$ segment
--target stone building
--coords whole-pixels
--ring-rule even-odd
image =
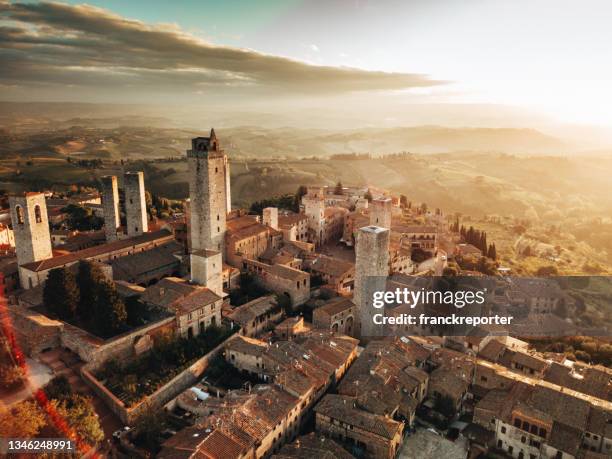
[[[436,226],[420,225],[399,225],[393,229],[402,234],[402,240],[410,249],[414,249],[418,248],[425,251],[433,253],[437,250],[437,242],[438,230]]]
[[[161,230],[156,232],[149,232],[133,238],[123,239],[91,247],[81,250],[69,253],[31,262],[20,266],[20,278],[23,288],[31,288],[40,284],[44,283],[50,270],[59,267],[70,266],[81,260],[86,260],[102,262],[109,262],[118,258],[128,255],[149,250],[174,240],[172,233],[166,230]]]
[[[370,219],[370,225],[377,226],[388,229],[391,229],[392,206],[392,202],[391,198],[380,198],[372,200],[372,201],[369,207]]]
[[[255,337],[266,331],[270,330],[284,317],[284,312],[273,295],[260,297],[235,308],[223,315],[234,324],[239,325],[241,329],[240,334],[249,337]]]
[[[23,266],[51,258],[53,254],[44,193],[25,193],[20,195],[11,196],[9,200],[16,252],[19,269],[21,286],[25,289],[30,288],[37,284],[28,276],[22,275]]]
[[[227,179],[229,175],[227,157],[222,149],[213,128],[209,137],[199,137],[192,139],[192,148],[187,153],[189,172],[189,184],[192,250],[216,250],[223,254],[225,247],[226,217],[228,210],[229,195]]]
[[[102,192],[104,220],[104,228],[107,242],[111,242],[117,239],[118,237],[117,231],[121,224],[120,219],[118,182],[116,176],[105,176],[101,178],[102,184]]]
[[[268,207],[263,209],[263,224],[270,227],[275,230],[279,230],[278,221],[278,208],[272,207]]]
[[[328,436],[340,443],[355,446],[363,452],[363,457],[381,459],[391,459],[395,458],[403,437],[404,424],[382,415],[373,414],[357,408],[357,398],[335,394],[328,394],[315,406],[316,419],[315,424],[316,432]]]
[[[128,237],[138,236],[144,233],[148,232],[148,220],[146,204],[145,192],[144,175],[142,171],[136,172],[127,172],[124,176],[124,189],[127,233]]]
[[[254,276],[256,282],[263,287],[287,298],[290,300],[292,307],[296,307],[305,303],[310,297],[310,275],[303,271],[280,264],[270,265],[252,260],[244,260],[243,267],[246,271]]]
[[[358,232],[356,250],[354,302],[358,309],[361,334],[361,338],[379,335],[382,330],[373,323],[373,316],[377,311],[372,304],[373,295],[375,291],[384,291],[386,286],[386,280],[389,273],[389,252],[390,230],[374,226],[362,227]]]
[[[308,187],[307,194],[302,197],[302,203],[304,207],[305,214],[308,219],[309,240],[318,246],[323,238],[323,231],[325,223],[325,213],[324,189],[320,187]]]
[[[283,239],[286,241],[307,241],[308,237],[309,217],[305,214],[301,214],[284,212],[283,214],[279,215],[278,219],[279,227],[283,234]]]
[[[342,295],[348,295],[353,291],[354,285],[355,266],[353,263],[324,255],[307,255],[302,265],[303,269],[310,272],[314,276],[319,276],[324,284],[338,293]]]
[[[206,287],[220,296],[224,297],[223,286],[223,265],[221,253],[213,250],[197,250],[190,253],[191,277],[191,281]]]
[[[175,314],[177,332],[184,337],[191,337],[201,333],[211,326],[222,324],[222,307],[223,299],[208,288],[191,284],[182,279],[173,277],[166,277],[156,284],[148,287],[142,295],[140,300],[150,306],[166,310]]]
[[[226,259],[227,263],[235,267],[242,267],[243,259],[250,259],[257,260],[266,250],[279,248],[282,242],[282,234],[281,232],[259,222],[257,217],[248,215],[244,215],[228,220],[227,225],[227,231],[225,239],[226,249]]]
[[[333,332],[338,332],[350,336],[360,336],[356,328],[357,320],[357,313],[355,304],[349,298],[334,298],[321,307],[316,308],[313,312],[313,327],[319,329],[324,329]]]

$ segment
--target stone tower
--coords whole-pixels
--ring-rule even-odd
[[[370,225],[377,226],[388,229],[391,229],[392,201],[390,198],[380,198],[372,200],[369,207],[370,217]]]
[[[278,231],[278,208],[274,207],[268,207],[263,209],[263,224]]]
[[[18,265],[22,265],[50,258],[53,256],[45,197],[42,193],[27,193],[9,197],[11,219],[14,233],[15,242]]]
[[[375,226],[368,226],[359,229],[357,233],[355,273],[355,287],[353,300],[357,307],[360,320],[361,337],[366,338],[381,335],[382,327],[373,323],[373,315],[379,313],[385,314],[383,310],[375,309],[372,304],[373,295],[375,291],[384,291],[386,286],[386,280],[389,273],[389,254],[390,230]]]
[[[148,222],[147,215],[145,194],[144,175],[142,171],[136,172],[127,172],[124,176],[124,187],[127,235],[131,237],[139,236],[148,231]]]
[[[324,193],[324,189],[320,187],[308,187],[307,194],[303,196],[302,201],[308,220],[308,225],[311,242],[316,245],[320,245],[323,235],[325,221],[324,214],[325,208]]]
[[[223,291],[222,262],[222,257],[220,252],[211,250],[201,250],[192,252],[190,256],[191,274],[191,281],[204,286],[220,296],[224,296]]]
[[[107,242],[118,240],[117,229],[120,225],[119,200],[119,195],[117,177],[115,176],[104,176],[101,178],[102,182],[102,195],[103,203],[104,225],[105,233]]]
[[[230,172],[230,165],[229,160],[226,155],[224,159],[225,181],[226,204],[226,213],[229,213],[231,210],[231,196],[230,185],[231,181]]]
[[[223,254],[225,241],[227,205],[229,199],[226,185],[227,169],[227,158],[220,145],[213,128],[209,137],[199,137],[192,139],[192,149],[187,151],[189,174],[190,209],[191,215],[191,245],[193,252],[206,249],[218,251]]]

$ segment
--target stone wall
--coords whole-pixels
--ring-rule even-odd
[[[234,339],[234,335],[225,341],[221,343],[208,353],[197,360],[163,386],[137,404],[131,407],[126,407],[124,403],[115,396],[93,375],[94,365],[88,364],[82,367],[81,374],[85,381],[92,389],[120,419],[125,425],[134,425],[140,416],[148,410],[160,408],[191,386],[197,383],[213,358],[223,351],[229,340]]]
[[[105,176],[101,178],[102,184],[103,207],[104,219],[104,227],[107,242],[117,240],[117,229],[120,225],[119,200],[118,185],[117,176]]]

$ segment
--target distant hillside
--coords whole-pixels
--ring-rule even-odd
[[[566,153],[572,146],[556,138],[532,129],[498,128],[452,128],[436,126],[418,126],[377,129],[364,129],[345,131],[303,130],[289,128],[268,130],[254,127],[247,127],[220,129],[220,134],[230,141],[235,151],[246,156],[315,156],[345,153],[361,153],[384,154],[406,151],[418,153],[442,153],[456,151],[474,151],[528,154],[555,154]]]

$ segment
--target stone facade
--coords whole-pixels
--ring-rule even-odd
[[[104,226],[106,238],[107,241],[113,241],[117,239],[117,229],[120,225],[119,200],[118,182],[116,176],[105,176],[101,178],[102,182],[103,209],[104,219]]]
[[[270,265],[252,260],[244,260],[243,265],[246,271],[254,275],[256,282],[263,287],[276,293],[288,297],[291,301],[292,307],[296,307],[305,303],[310,297],[310,275],[303,271],[283,265]]]
[[[144,174],[140,171],[138,172],[127,172],[124,177],[124,187],[127,231],[128,237],[133,237],[148,232],[148,222],[145,195]]]
[[[218,295],[223,296],[223,266],[221,253],[213,250],[201,250],[191,253],[190,257],[191,265],[191,280],[196,283],[205,286]]]
[[[309,240],[317,246],[321,244],[325,222],[325,213],[324,189],[319,187],[309,187],[306,195],[303,196],[302,201],[306,215],[308,219]]]
[[[386,284],[386,279],[389,273],[389,253],[390,231],[384,228],[373,226],[360,228],[357,235],[356,252],[355,279],[354,302],[356,304],[361,324],[361,337],[367,337],[376,336],[377,328],[374,324],[372,318],[376,311],[372,304],[373,291],[384,291]]]
[[[227,170],[227,158],[221,148],[213,130],[211,130],[210,137],[199,137],[192,139],[192,149],[187,151],[189,171],[189,180],[192,250],[215,250],[224,253],[228,195],[226,179],[229,174]]]
[[[279,229],[278,224],[278,208],[273,207],[263,208],[263,224],[277,230]]]
[[[378,199],[374,199],[369,207],[370,217],[370,225],[377,226],[388,229],[391,229],[392,205],[392,200],[389,198],[380,198]]]
[[[43,194],[39,193],[27,193],[19,196],[11,196],[9,200],[11,217],[13,228],[15,241],[17,260],[20,266],[26,264],[44,260],[52,257],[52,247],[45,198]],[[23,288],[30,288],[26,279],[22,279],[21,284]]]

